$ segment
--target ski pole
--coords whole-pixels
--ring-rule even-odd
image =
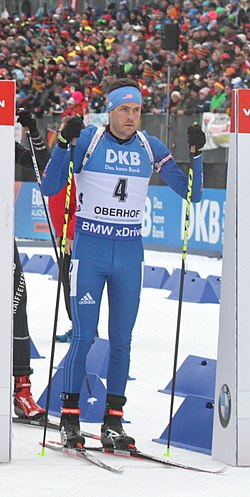
[[[52,377],[54,357],[56,337],[58,318],[61,286],[63,270],[63,263],[65,251],[69,213],[70,199],[72,184],[73,173],[74,159],[74,155],[76,139],[73,139],[71,143],[70,154],[69,166],[68,173],[68,180],[65,201],[65,203],[63,233],[60,248],[59,270],[56,301],[54,320],[51,350],[49,373],[47,390],[46,407],[43,438],[42,447],[41,451],[39,455],[45,455],[45,451],[46,435],[48,423],[48,414],[50,401],[52,381]]]
[[[87,371],[85,371],[84,377],[86,384],[86,385],[88,392],[89,397],[86,401],[92,405],[98,400],[97,398],[93,396],[91,387]]]
[[[52,242],[53,247],[54,249],[57,262],[59,265],[59,260],[56,243],[48,211],[46,203],[43,195],[41,189],[41,179],[39,170],[34,150],[34,149],[32,140],[29,129],[24,133],[26,133],[33,165],[34,170],[37,182],[40,192],[46,217]]]
[[[168,434],[167,447],[165,455],[168,456],[170,455],[170,446],[172,427],[173,413],[175,390],[176,380],[177,364],[179,345],[180,329],[182,306],[184,285],[185,269],[186,257],[187,253],[188,235],[189,226],[190,218],[190,213],[192,192],[193,180],[193,166],[194,160],[195,146],[192,146],[190,150],[190,165],[188,173],[188,188],[186,202],[186,208],[184,230],[184,234],[182,252],[182,265],[181,269],[179,291],[178,308],[177,319],[176,334],[174,354],[173,374],[172,379],[170,410],[168,430]]]

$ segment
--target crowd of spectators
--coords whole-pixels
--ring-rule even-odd
[[[156,0],[130,10],[127,1],[121,0],[118,9],[113,2],[102,12],[96,6],[88,7],[82,15],[69,8],[62,8],[44,13],[40,10],[33,17],[9,15],[6,10],[0,15],[0,79],[16,79],[16,108],[24,107],[33,110],[38,118],[46,114],[58,116],[105,112],[107,88],[115,76],[131,77],[139,83],[143,97],[143,111],[158,114],[168,111],[178,115],[207,112],[230,113],[231,91],[235,88],[250,88],[250,0],[243,4],[238,0],[182,0]],[[162,49],[162,34],[167,23],[177,23],[179,27],[179,49],[174,51]]]

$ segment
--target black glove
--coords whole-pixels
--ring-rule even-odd
[[[187,132],[188,136],[188,141],[190,152],[191,152],[195,155],[199,155],[206,142],[206,139],[205,134],[202,130],[200,125],[196,123],[189,127],[188,128]],[[195,148],[195,150],[192,149]]]
[[[36,123],[36,119],[34,115],[30,110],[20,109],[19,109],[18,113],[18,117],[17,122],[21,124],[24,127],[29,129],[31,136],[33,136],[39,134],[38,128]]]
[[[62,148],[67,148],[67,144],[71,142],[73,138],[78,138],[80,135],[81,130],[84,126],[83,121],[81,117],[74,117],[70,119],[69,120],[66,125],[62,130],[59,137],[58,141],[58,145]]]

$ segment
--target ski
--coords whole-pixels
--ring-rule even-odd
[[[13,423],[15,423],[27,426],[42,428],[44,428],[45,423],[43,419],[37,419],[25,418],[13,417],[12,419]],[[47,428],[55,431],[59,431],[59,423],[54,421],[48,421],[47,426]],[[88,432],[82,431],[81,432],[81,433],[84,437],[93,439],[98,440],[100,440],[100,436]]]
[[[170,459],[164,459],[157,456],[145,453],[137,449],[128,448],[123,450],[119,449],[112,448],[94,447],[86,447],[86,450],[91,451],[95,451],[107,454],[131,458],[135,458],[147,461],[165,465],[171,467],[199,472],[206,473],[214,474],[218,474],[223,473],[227,468],[224,466],[217,469],[202,468],[197,466],[193,466],[191,465],[169,460]]]
[[[166,465],[172,467],[206,473],[217,474],[223,473],[226,469],[226,466],[222,466],[221,468],[217,469],[201,468],[183,463],[181,463],[167,459],[164,459],[153,455],[147,454],[136,449],[128,449],[124,450],[112,449],[106,449],[102,447],[85,447],[89,451],[95,451],[110,455],[121,456],[130,458],[134,458]],[[27,426],[40,427],[44,427],[44,421],[25,418],[18,418],[14,417],[12,422],[22,424]],[[100,440],[100,436],[89,432],[81,431],[81,433],[84,437],[96,440]],[[48,421],[48,428],[54,430],[59,431],[59,423],[52,421]]]
[[[60,443],[55,441],[49,441],[44,444],[47,448],[67,455],[81,458],[98,467],[117,474],[122,474],[124,470],[124,467],[115,468],[105,463],[97,458],[86,449],[84,448],[72,448],[66,447]],[[39,444],[42,445],[42,443]]]

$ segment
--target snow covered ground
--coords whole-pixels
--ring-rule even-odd
[[[38,443],[42,440],[43,430],[35,428],[13,425],[12,461],[8,464],[0,464],[0,497],[59,497],[63,496],[78,497],[82,495],[90,497],[162,497],[168,495],[172,497],[250,497],[250,468],[240,468],[228,467],[225,473],[218,475],[212,475],[165,467],[153,463],[110,456],[98,455],[100,459],[113,466],[125,466],[124,475],[116,475],[95,467],[84,461],[74,458],[70,458],[47,450],[44,457],[38,455],[40,450]],[[125,418],[132,422],[124,426],[128,433],[134,436],[140,449],[163,457],[165,446],[151,441],[158,438],[168,424],[170,400],[170,396],[157,391],[165,387],[172,377],[173,360],[178,302],[166,299],[167,291],[143,288],[140,310],[134,331],[130,374],[137,380],[129,381],[126,394],[128,399],[125,410]],[[34,371],[32,378],[32,388],[34,396],[37,400],[47,385],[57,283],[47,276],[25,273],[28,293],[28,315],[31,336],[40,354],[47,358],[32,360]],[[178,367],[189,354],[216,359],[219,313],[219,304],[203,304],[183,303]],[[221,261],[201,256],[187,255],[187,269],[198,271],[201,277],[221,274]],[[166,267],[170,273],[177,267],[181,266],[181,255],[146,250],[145,255],[145,264]],[[172,447],[171,451],[173,460],[200,466],[216,466],[216,462],[204,454]],[[105,296],[103,301],[99,326],[100,338],[107,338],[107,301]],[[69,324],[62,297],[58,325],[58,334],[67,330]],[[56,343],[54,364],[58,365],[68,349],[68,345]],[[34,253],[49,253],[53,256],[52,248],[20,247],[20,252],[25,252],[30,256]],[[100,424],[85,423],[81,425],[84,430],[99,433]],[[60,439],[56,432],[48,431],[47,439]],[[176,397],[174,408],[175,412],[184,399]]]

